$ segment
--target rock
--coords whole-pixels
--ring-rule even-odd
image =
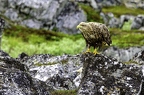
[[[21,20],[18,16],[18,12],[17,14],[16,10],[12,9],[7,9],[9,10],[6,10],[4,15],[13,21],[17,21]]]
[[[99,7],[96,1],[95,0],[91,0],[91,5],[94,9],[98,9]]]
[[[0,50],[1,48],[1,44],[3,43],[1,43],[3,31],[5,26],[5,22],[4,19],[0,18]]]
[[[81,59],[83,63],[82,81],[81,82],[77,95],[143,95],[140,93],[144,93],[144,91],[142,91],[143,83],[143,75],[144,73],[142,67],[144,66],[140,66],[137,64],[124,64],[120,62],[119,62],[112,58],[108,58],[107,56],[101,55],[95,55],[88,53],[82,55]]]
[[[77,4],[73,2],[70,2],[66,4],[66,5],[59,16],[58,15],[58,20],[57,18],[58,22],[56,24],[56,28],[58,28],[58,30],[63,32],[65,33],[72,34],[76,34],[77,32],[76,26],[82,21],[86,21],[87,19],[85,14],[84,16],[84,11],[80,10]],[[69,7],[70,6],[72,7]]]
[[[101,11],[100,15],[104,21],[104,22],[108,27],[113,28],[119,28],[120,26],[120,22],[119,18],[114,17],[114,14],[112,13],[108,13],[106,14],[102,12]]]
[[[27,54],[23,53],[18,56],[18,58],[13,58],[11,57],[6,53],[1,50],[0,53],[0,94],[5,95],[26,95],[24,94],[31,95],[50,95],[49,91],[58,90],[73,90],[78,89],[78,95],[105,95],[109,94],[120,95],[143,95],[144,92],[142,87],[144,87],[143,83],[144,69],[144,51],[141,52],[136,54],[133,59],[129,60],[129,64],[125,64],[118,61],[114,58],[111,58],[105,55],[101,54],[95,55],[91,53],[80,54],[76,55],[67,55],[55,56],[48,54],[40,54],[29,56]],[[137,49],[131,48],[132,52],[133,55],[134,51],[138,51],[140,49]],[[113,52],[112,49],[111,52]],[[115,51],[116,53],[116,48]],[[123,55],[125,54],[124,52]]]
[[[136,53],[141,52],[139,51],[144,50],[144,46],[140,47],[132,47],[125,49],[120,49],[116,47],[111,47],[105,50],[103,53],[104,54],[112,58],[114,58],[121,62],[127,62],[132,59],[134,58],[132,57],[134,57]]]
[[[22,53],[19,58],[17,58],[18,61],[19,59],[21,63],[26,64],[29,68],[30,73],[32,77],[40,80],[46,82],[47,85],[52,86],[50,87],[54,89],[52,90],[70,90],[78,88],[79,84],[80,77],[76,77],[80,75],[79,74],[77,71],[78,69],[82,67],[82,65],[80,61],[80,55],[76,55],[72,56],[68,55],[56,56],[49,55],[47,54],[43,54],[31,56],[28,56]]]
[[[25,21],[21,22],[21,26],[22,25],[26,26],[30,28],[40,29],[42,27],[42,23],[40,21],[33,19],[26,19],[28,20],[23,20]]]
[[[0,51],[0,61],[1,59],[0,64],[0,94],[3,95],[50,95],[49,91],[50,89],[50,87],[48,86],[43,82],[39,80],[33,78],[29,75],[28,71],[28,67],[26,65],[22,64],[18,61],[16,59],[12,58],[6,53],[2,51]]]
[[[129,15],[121,15],[120,18],[120,28],[122,28],[125,22],[126,22],[130,21],[130,25],[131,25],[133,20],[134,20],[135,16]]]
[[[126,7],[131,8],[139,8],[144,9],[144,4],[143,0],[125,0],[123,1]]]
[[[32,28],[40,29],[42,28],[51,30],[57,28],[59,32],[60,31],[65,33],[72,34],[78,33],[78,30],[76,30],[76,26],[80,23],[78,22],[86,21],[86,17],[83,11],[79,7],[77,3],[72,1],[62,0],[3,0],[0,5],[3,5],[1,6],[0,7],[0,13],[8,18],[14,22],[20,25],[26,26]]]
[[[142,28],[139,28],[140,31],[144,31],[144,26],[140,27]]]
[[[119,20],[120,19],[118,19],[114,17],[115,18],[111,18],[109,22],[109,27],[112,28],[119,28],[119,22],[120,24]]]
[[[102,1],[98,0],[97,1],[101,2],[101,6],[104,6],[102,7],[107,6],[112,6],[121,5],[122,4],[122,0],[100,0]]]
[[[131,29],[138,29],[142,27],[143,25],[144,27],[144,15],[137,15],[139,16],[135,17],[134,21],[132,22]]]

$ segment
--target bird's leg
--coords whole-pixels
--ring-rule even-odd
[[[98,53],[97,48],[95,48],[93,52],[95,55],[98,54],[99,54],[99,51]]]
[[[90,52],[90,48],[88,48],[85,53]]]
[[[100,53],[96,50],[99,48],[94,47],[94,52],[93,50],[94,55],[98,54]]]
[[[86,44],[86,47],[87,51],[86,49],[85,53],[90,52],[90,45],[88,44]]]

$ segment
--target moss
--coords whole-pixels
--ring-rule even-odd
[[[54,95],[77,95],[76,92],[77,94],[77,90],[54,90],[56,91],[52,91],[51,94]]]
[[[128,8],[123,5],[124,6],[118,6],[104,7],[102,8],[102,12],[107,13],[111,12],[112,13],[117,17],[120,17],[122,15],[135,15],[136,16],[140,14],[144,14],[144,13],[143,9],[140,9]]]
[[[54,55],[71,54],[75,54],[79,53],[83,50],[85,46],[85,42],[81,34],[75,35],[69,35],[58,32],[55,32],[47,30],[42,30],[27,28],[20,26],[13,26],[10,28],[8,28],[4,30],[4,34],[2,40],[2,50],[3,50],[8,53],[13,57],[17,57],[21,52],[24,52],[28,54],[28,55],[39,54],[50,54]]]
[[[130,21],[124,22],[124,25],[122,26],[122,30],[129,30],[130,32],[131,28],[132,20],[128,20]]]
[[[131,60],[127,62],[123,62],[126,64],[138,64],[136,61],[132,60]]]
[[[144,37],[144,33],[142,31],[134,30],[129,31],[117,29],[110,29],[112,37],[112,44],[113,46],[117,46],[121,48],[125,48],[133,46],[142,46],[144,43],[144,39],[143,39]]]
[[[93,21],[98,22],[103,22],[103,21],[99,14],[100,14],[100,13],[91,7],[87,5],[79,3],[79,5],[85,12],[87,16],[87,21],[91,22],[95,22]]]

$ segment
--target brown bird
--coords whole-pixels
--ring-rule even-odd
[[[108,44],[110,47],[111,42],[112,43],[109,30],[108,29],[105,24],[94,22],[81,22],[77,27],[81,32],[86,42],[86,48],[88,48],[86,52],[90,52],[90,47],[94,47],[94,54],[98,54],[98,53],[96,48],[100,49],[102,46]]]

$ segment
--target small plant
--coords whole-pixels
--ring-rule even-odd
[[[52,91],[51,94],[54,95],[77,95],[76,92],[77,94],[77,90],[54,90],[56,91]]]

